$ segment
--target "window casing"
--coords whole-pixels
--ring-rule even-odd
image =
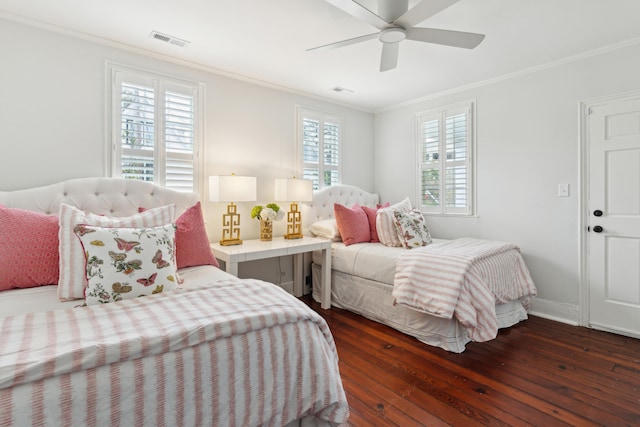
[[[298,109],[298,122],[299,126],[298,137],[298,158],[300,163],[299,174],[305,179],[313,181],[313,189],[317,190],[341,183],[342,169],[342,156],[341,152],[342,140],[342,120],[335,116],[312,110]]]
[[[474,128],[473,124],[474,102],[467,103],[439,110],[416,114],[416,138],[418,165],[418,199],[423,213],[430,214],[455,215],[473,215],[475,199],[473,172],[474,158]]]
[[[198,83],[186,82],[142,72],[111,67],[111,118],[112,132],[110,140],[111,156],[110,168],[112,176],[147,181],[178,191],[199,193],[201,180],[200,173],[201,151],[202,143],[200,95],[202,88]]]

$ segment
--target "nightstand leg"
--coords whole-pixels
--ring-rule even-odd
[[[294,296],[299,297],[303,296],[303,288],[304,282],[303,277],[304,271],[303,262],[304,254],[295,254],[293,257],[293,292]]]
[[[322,285],[321,294],[321,307],[324,309],[330,309],[331,305],[331,250],[326,249],[322,251],[323,255],[323,260],[321,270],[321,281]]]
[[[226,272],[227,272],[237,277],[238,277],[238,263],[236,262],[226,262]]]

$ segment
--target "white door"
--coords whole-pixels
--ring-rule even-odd
[[[589,299],[589,322],[592,327],[621,333],[627,335],[640,337],[640,99],[631,99],[591,107],[589,117],[589,200],[588,241]]]

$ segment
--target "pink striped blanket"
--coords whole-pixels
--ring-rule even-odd
[[[454,240],[436,243],[408,251],[399,258],[396,267],[394,287],[392,293],[395,303],[436,316],[449,319],[455,317],[468,331],[473,341],[486,341],[496,337],[498,328],[495,308],[495,304],[521,299],[527,309],[531,298],[536,295],[536,289],[519,250],[514,244],[466,238]]]
[[[348,417],[348,408],[338,369],[338,357],[332,336],[326,323],[319,315],[275,285],[256,280],[230,279],[192,290],[166,293],[109,304],[0,318],[0,426],[28,425],[95,426],[282,426],[294,420],[305,419],[316,425],[334,425],[345,422]]]

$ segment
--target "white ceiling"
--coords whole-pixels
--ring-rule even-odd
[[[485,39],[474,51],[405,40],[401,43],[398,68],[383,73],[379,72],[381,44],[376,39],[335,50],[305,52],[309,48],[374,32],[376,28],[360,21],[322,0],[55,0],[0,0],[0,17],[47,24],[166,55],[216,70],[322,97],[369,111],[374,111],[419,98],[550,63],[614,45],[640,42],[640,0],[462,0],[419,25],[423,26],[487,34]],[[180,48],[148,37],[152,29],[191,42],[187,48]],[[338,85],[355,92],[338,94],[331,90]],[[375,11],[375,0],[358,0]],[[419,0],[410,0],[411,7]]]

